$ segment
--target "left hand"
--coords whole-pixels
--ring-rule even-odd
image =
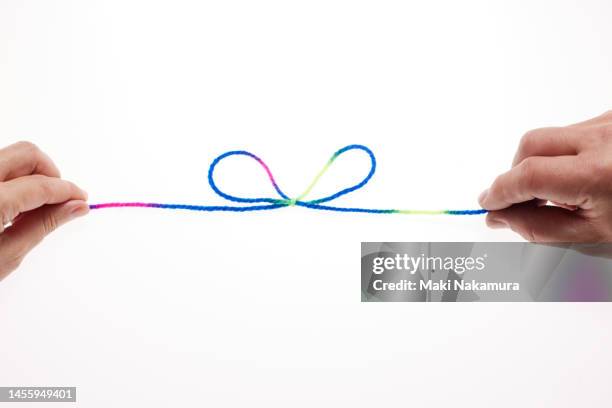
[[[18,267],[28,252],[34,247],[47,235],[61,225],[77,217],[88,213],[87,193],[72,183],[61,179],[59,171],[50,158],[30,142],[20,142],[0,150],[0,281]]]

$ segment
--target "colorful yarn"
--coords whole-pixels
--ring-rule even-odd
[[[333,206],[324,204],[363,187],[368,183],[374,174],[376,167],[376,160],[372,151],[364,145],[353,144],[336,151],[304,192],[295,198],[291,198],[280,189],[269,168],[258,156],[246,151],[229,151],[215,158],[209,167],[208,178],[209,185],[216,194],[232,202],[254,204],[242,206],[230,206],[224,205],[214,206],[137,202],[115,202],[89,205],[91,209],[98,209],[118,207],[140,207],[198,211],[217,211],[240,212],[270,210],[294,206],[298,206],[318,210],[342,212],[382,214],[461,215],[471,215],[484,214],[488,210],[480,209],[456,210],[411,210],[344,207]],[[213,177],[216,166],[225,158],[238,155],[247,156],[257,161],[265,170],[275,190],[281,198],[245,198],[227,194],[218,188]],[[367,153],[371,162],[370,171],[363,180],[356,184],[328,196],[312,200],[304,200],[336,159],[342,154],[351,150],[360,150]]]

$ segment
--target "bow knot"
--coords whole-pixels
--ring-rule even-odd
[[[471,215],[487,213],[485,209],[463,210],[410,210],[367,208],[341,207],[325,204],[351,192],[358,190],[367,184],[374,174],[376,167],[376,160],[372,151],[364,145],[353,144],[344,147],[335,152],[304,192],[295,198],[291,198],[281,190],[268,167],[258,156],[243,150],[226,152],[214,159],[209,168],[208,175],[208,181],[210,186],[215,193],[227,200],[240,203],[249,203],[253,205],[244,206],[210,205],[134,202],[114,202],[89,205],[91,209],[96,209],[118,207],[143,207],[198,211],[221,211],[240,212],[266,210],[288,207],[299,206],[312,209],[343,212],[382,214],[422,214],[435,215],[439,214],[458,215]],[[238,197],[224,192],[219,189],[214,180],[214,172],[216,167],[223,159],[237,155],[247,156],[257,161],[265,170],[272,185],[280,198],[263,197],[253,198]],[[361,181],[356,184],[338,191],[330,195],[311,200],[305,199],[334,161],[341,155],[349,150],[359,150],[364,152],[368,155],[371,164],[369,172]]]

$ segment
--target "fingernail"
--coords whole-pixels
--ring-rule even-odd
[[[71,215],[77,217],[85,215],[89,212],[89,208],[87,204],[83,204],[74,209],[71,213]]]
[[[481,206],[483,206],[483,203],[487,196],[489,192],[489,190],[487,187],[480,195],[479,194],[478,201]]]
[[[68,218],[71,220],[75,218],[80,217],[86,215],[89,211],[89,207],[86,202],[80,201],[76,201],[70,204],[71,207],[74,207],[69,209],[69,213]]]

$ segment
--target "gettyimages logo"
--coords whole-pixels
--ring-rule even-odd
[[[612,258],[609,251],[602,254],[592,252],[590,248],[567,243],[552,245],[511,242],[361,242],[361,301],[366,302],[423,302],[564,301],[612,301]]]
[[[487,253],[480,256],[457,257],[427,256],[423,253],[418,256],[413,256],[406,254],[395,254],[394,256],[378,257],[373,258],[372,272],[377,275],[383,274],[386,271],[404,271],[413,275],[420,270],[440,271],[453,272],[460,276],[466,272],[481,271],[485,269],[486,265]]]

